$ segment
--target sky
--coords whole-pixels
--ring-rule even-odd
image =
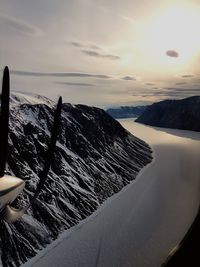
[[[200,95],[200,36],[199,32],[200,26],[200,1],[194,0],[102,0],[0,0],[0,70],[7,64],[11,71],[11,90],[43,95],[56,100],[61,94],[65,102],[79,103],[106,108],[123,105],[136,105],[147,104],[166,99],[178,99],[194,95]]]

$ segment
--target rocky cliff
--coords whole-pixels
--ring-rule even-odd
[[[140,169],[152,160],[151,150],[147,144],[133,136],[103,110],[97,108],[80,105],[63,104],[61,125],[53,164],[44,188],[36,202],[20,220],[12,224],[0,221],[0,252],[3,266],[18,266],[32,257],[41,249],[53,240],[57,238],[58,234],[74,225],[94,212],[105,199],[118,192],[126,185],[135,178]],[[14,203],[16,207],[20,205],[27,205],[31,196],[33,196],[39,181],[38,175],[43,167],[47,145],[49,140],[55,104],[51,101],[43,97],[24,96],[19,94],[12,95],[11,102],[9,146],[9,155],[7,167],[8,172],[25,180],[26,184],[24,192]]]

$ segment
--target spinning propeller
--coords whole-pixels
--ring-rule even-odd
[[[24,208],[15,209],[15,208],[11,206],[12,203],[22,191],[25,185],[25,183],[22,179],[5,174],[5,168],[7,160],[8,152],[8,142],[9,120],[9,104],[10,86],[9,71],[8,67],[5,67],[3,75],[1,102],[0,127],[0,219],[4,220],[8,222],[13,222],[20,218],[26,211],[30,206],[30,205]],[[46,154],[46,158],[43,169],[39,176],[40,180],[36,190],[35,194],[31,200],[30,204],[34,203],[43,188],[48,176],[48,173],[50,169],[56,145],[56,142],[58,134],[61,115],[62,103],[62,98],[60,97],[58,101],[57,107],[55,112],[50,141]]]

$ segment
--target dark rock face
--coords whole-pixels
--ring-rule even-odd
[[[103,201],[121,189],[136,177],[139,170],[152,160],[151,150],[147,144],[127,132],[118,122],[113,119],[104,111],[100,109],[79,105],[63,104],[62,121],[53,164],[44,188],[38,199],[23,218],[13,224],[9,224],[0,221],[0,252],[3,266],[18,266],[32,257],[41,249],[58,237],[58,234],[74,225],[94,212]],[[25,180],[26,184],[24,192],[15,203],[15,206],[26,205],[35,191],[39,180],[38,176],[43,167],[46,149],[49,140],[53,116],[54,107],[44,99],[44,103],[36,104],[27,103],[19,104],[15,98],[15,102],[11,107],[9,146],[8,172]]]
[[[134,107],[130,106],[121,106],[123,107],[115,108],[110,108],[105,111],[111,116],[116,119],[125,118],[132,118],[137,117],[143,114],[146,109],[149,106],[138,106]]]
[[[152,105],[148,107],[146,111],[138,118],[137,118],[136,122],[140,122],[148,125],[160,127],[170,128],[181,129],[185,130],[200,131],[200,122],[199,124],[200,116],[200,96],[195,96],[187,98],[180,100],[168,100],[159,102]]]

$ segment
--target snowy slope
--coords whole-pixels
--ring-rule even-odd
[[[199,173],[200,159],[200,133],[196,133],[184,131],[174,131],[170,134],[141,125],[135,123],[131,120],[123,120],[122,125],[132,132],[141,137],[152,145],[154,152],[154,158],[153,162],[142,170],[135,181],[104,203],[104,205],[82,223],[75,227],[70,231],[66,231],[62,236],[34,258],[27,263],[24,267],[46,267],[50,266],[63,267],[91,267],[95,266],[102,267],[160,267],[173,247],[180,242],[190,226],[198,210],[199,205],[200,185]]]
[[[17,266],[34,256],[38,251],[57,238],[58,234],[76,224],[91,214],[109,197],[119,191],[132,180],[134,179],[141,168],[151,161],[151,150],[147,144],[127,132],[118,122],[114,120],[101,109],[79,105],[63,104],[62,122],[54,160],[48,181],[37,202],[29,210],[27,215],[12,225],[2,222],[0,226],[0,244],[1,258],[4,266]],[[12,95],[9,142],[10,148],[7,170],[11,173],[27,181],[24,193],[14,205],[26,205],[29,201],[29,197],[33,196],[39,180],[38,176],[43,167],[45,152],[49,139],[53,116],[54,103],[44,97],[20,94]]]
[[[28,93],[14,92],[16,93],[11,93],[10,100],[10,102],[12,106],[17,105],[19,106],[23,104],[32,104],[30,105],[39,104],[44,104],[48,105],[52,107],[55,103],[51,100],[44,96],[37,95],[35,94]]]

